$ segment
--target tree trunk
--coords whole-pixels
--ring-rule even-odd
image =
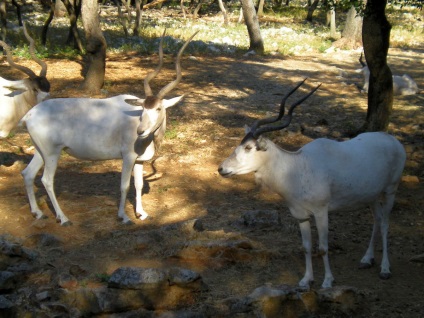
[[[309,5],[308,10],[307,16],[306,19],[307,21],[312,22],[312,20],[313,14],[317,7],[318,6],[319,0],[314,0],[312,4]]]
[[[0,16],[1,32],[1,36],[0,36],[2,41],[6,41],[7,29],[7,18],[6,0],[0,0]],[[3,50],[3,47],[1,47],[1,50]]]
[[[334,8],[331,8],[329,11],[329,15],[330,33],[330,37],[333,39],[335,39],[337,35],[336,32],[336,13]]]
[[[258,18],[256,14],[255,8],[252,0],[241,0],[243,15],[248,31],[250,41],[250,45],[249,50],[253,50],[259,54],[263,54],[264,50],[264,45],[263,40],[261,36]]]
[[[84,0],[82,4],[82,19],[86,37],[86,54],[84,62],[84,73],[85,81],[84,79],[83,89],[91,93],[98,93],[103,86],[104,82],[106,62],[106,41],[100,28],[97,0]]]
[[[258,17],[263,15],[264,1],[266,0],[259,0],[257,14]]]
[[[343,48],[354,49],[362,46],[362,30],[363,18],[359,15],[357,13],[356,9],[352,6],[349,10],[347,15],[346,22],[345,26],[343,30],[341,39],[336,42],[332,45],[336,47]]]
[[[393,105],[393,82],[391,70],[387,64],[387,55],[389,47],[391,26],[387,20],[385,14],[385,8],[388,0],[368,0],[365,10],[363,25],[363,33],[364,53],[370,73],[368,96],[368,108],[365,126],[365,130],[370,131],[383,131],[387,130]]]
[[[68,37],[66,43],[69,45],[74,45],[72,46],[80,52],[84,51],[83,50],[83,46],[81,38],[78,31],[77,23],[79,16],[81,12],[81,2],[82,0],[73,1],[73,3],[72,3],[68,0],[64,0],[61,2],[63,2],[67,10],[70,22],[70,27]]]
[[[12,0],[12,4],[16,7],[16,10],[18,21],[19,26],[23,26],[23,23],[22,18],[20,5],[15,1],[17,0]]]
[[[141,0],[135,0],[135,5],[136,15],[135,22],[134,26],[133,33],[134,36],[138,36],[140,33],[140,27],[142,18],[141,14],[141,10],[142,6]]]
[[[52,1],[50,9],[49,14],[45,22],[44,22],[41,34],[41,42],[43,46],[46,46],[48,29],[52,20],[53,20],[55,11],[55,3],[53,2]]]

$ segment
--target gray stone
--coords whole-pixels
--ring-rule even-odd
[[[15,273],[8,271],[1,271],[0,274],[0,291],[11,290],[16,288],[17,287],[18,279],[17,275]]]
[[[167,275],[165,271],[161,269],[149,268],[122,267],[114,271],[109,279],[108,284],[109,287],[125,289],[139,289],[146,288],[147,285],[156,285],[164,283],[167,279]]]
[[[242,217],[242,221],[245,226],[254,227],[258,227],[262,228],[266,227],[275,226],[281,224],[281,222],[278,211],[272,210],[250,210],[252,211],[247,211],[243,213]]]

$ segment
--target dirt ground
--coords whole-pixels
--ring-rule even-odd
[[[121,163],[117,160],[102,162],[84,162],[63,154],[57,171],[55,187],[59,202],[74,225],[63,228],[56,222],[45,191],[39,178],[36,182],[42,208],[50,218],[36,221],[31,214],[20,172],[30,160],[33,149],[26,129],[20,126],[10,138],[0,141],[0,232],[23,239],[35,233],[50,233],[64,240],[64,253],[51,257],[50,264],[67,272],[72,264],[77,264],[95,277],[111,273],[120,266],[164,266],[173,262],[199,271],[209,288],[203,297],[206,303],[232,296],[249,294],[254,288],[264,285],[297,284],[305,272],[299,228],[280,197],[255,187],[253,175],[241,176],[225,179],[217,174],[217,167],[240,141],[244,132],[243,126],[274,111],[284,93],[305,77],[309,78],[304,89],[297,93],[297,98],[322,81],[322,86],[317,93],[297,109],[290,130],[271,134],[267,136],[286,149],[295,149],[318,137],[341,139],[350,131],[361,126],[366,114],[366,95],[360,93],[356,85],[362,83],[362,78],[353,71],[359,67],[357,51],[341,51],[311,56],[291,57],[183,57],[183,80],[171,95],[187,94],[182,103],[168,110],[168,136],[163,143],[154,171],[150,163],[146,163],[146,182],[143,204],[150,217],[144,221],[135,220],[133,213],[134,189],[130,190],[127,211],[136,225],[124,226],[117,219]],[[408,160],[391,218],[389,235],[392,278],[385,281],[378,279],[379,265],[367,270],[358,269],[359,262],[366,249],[372,228],[372,216],[366,209],[330,214],[330,261],[337,284],[357,287],[365,296],[364,317],[424,317],[424,264],[409,259],[424,252],[424,162],[424,94],[396,98],[390,130],[407,148]],[[214,233],[214,239],[247,239],[257,246],[272,251],[272,257],[216,266],[207,262],[178,260],[177,256],[183,245],[197,238],[183,234],[167,236],[166,232],[154,241],[140,239],[140,233],[195,218],[203,220],[204,227]],[[127,93],[144,96],[142,79],[156,65],[157,56],[128,55],[108,56],[104,97]],[[53,97],[84,96],[79,92],[81,66],[78,61],[47,60]],[[407,71],[424,88],[423,70],[424,51],[392,49],[390,53],[389,62],[395,75]],[[279,211],[284,225],[252,230],[238,226],[242,212],[256,209]],[[159,90],[174,76],[172,56],[167,55],[164,70],[153,83],[153,89]],[[314,257],[315,288],[319,288],[323,278],[322,259]],[[21,74],[12,71],[4,61],[0,66],[2,76],[19,79]],[[376,263],[380,262],[380,245],[378,245]],[[31,61],[21,61],[27,65],[36,67]]]

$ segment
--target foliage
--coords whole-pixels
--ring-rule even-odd
[[[115,53],[156,54],[160,37],[165,27],[167,28],[164,50],[166,54],[175,52],[188,37],[195,31],[201,31],[189,45],[186,52],[195,55],[224,55],[245,54],[249,46],[249,39],[245,24],[236,22],[239,12],[239,7],[231,1],[228,12],[232,22],[224,28],[221,13],[217,11],[207,17],[194,20],[189,18],[185,19],[180,16],[178,5],[174,9],[160,10],[153,9],[145,11],[142,21],[140,36],[125,36],[116,14],[111,14],[113,7],[101,11],[109,13],[101,15],[101,26],[108,45],[108,52]],[[300,1],[293,1],[290,6],[281,6],[275,9],[269,9],[261,19],[260,27],[265,47],[265,54],[296,55],[302,53],[324,53],[332,44],[329,29],[325,24],[326,11],[324,7],[317,9],[316,16],[314,23],[304,23],[308,8]],[[37,55],[41,58],[60,58],[75,59],[79,58],[80,53],[69,46],[65,45],[68,34],[68,28],[69,22],[67,17],[55,18],[48,34],[48,40],[46,49],[39,44],[39,36],[43,22],[39,12],[35,11],[27,14],[32,33],[36,41],[36,47]],[[391,34],[391,47],[418,47],[424,45],[421,41],[422,23],[418,20],[421,15],[417,8],[388,6],[386,10],[386,14],[393,27]],[[28,45],[21,31],[14,33],[11,29],[8,33],[8,38],[13,49],[14,54],[23,58],[29,58]],[[337,10],[336,23],[339,33],[343,28],[346,15],[344,9],[353,4],[358,5],[363,1],[342,0]],[[16,24],[13,15],[10,22]],[[82,24],[79,28],[82,34]],[[411,3],[409,0],[402,3]]]

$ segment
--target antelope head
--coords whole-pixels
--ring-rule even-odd
[[[259,167],[263,165],[264,156],[267,151],[267,140],[261,136],[263,133],[280,130],[289,126],[291,122],[294,109],[314,93],[321,85],[320,84],[304,97],[294,103],[289,109],[287,115],[283,118],[285,111],[285,104],[287,99],[291,95],[305,82],[306,78],[283,97],[280,107],[278,116],[269,117],[255,121],[251,127],[245,127],[245,135],[240,144],[233,152],[220,166],[218,171],[222,177],[229,177],[238,174],[245,174],[257,171]],[[282,120],[278,125],[270,125]]]
[[[179,83],[182,77],[181,62],[182,54],[189,43],[197,33],[196,31],[183,45],[179,51],[176,60],[176,79],[162,88],[157,95],[153,95],[149,82],[158,75],[163,65],[163,42],[166,30],[165,30],[160,41],[159,48],[159,64],[156,69],[148,74],[144,80],[144,89],[146,97],[147,98],[134,100],[126,100],[126,102],[136,106],[143,106],[143,112],[140,118],[140,123],[137,129],[137,134],[140,139],[145,139],[153,134],[157,148],[164,136],[166,124],[166,109],[175,105],[185,96],[183,95],[169,99],[165,99],[165,96],[173,90]]]
[[[35,47],[34,40],[30,37],[24,24],[23,26],[24,34],[30,44],[29,48],[30,54],[33,60],[41,66],[41,70],[38,76],[30,69],[22,65],[16,64],[13,60],[10,47],[4,42],[0,40],[0,44],[6,52],[7,56],[7,60],[10,66],[26,74],[29,78],[22,80],[18,81],[14,81],[13,85],[9,85],[7,88],[12,90],[27,91],[32,91],[36,100],[34,101],[34,105],[40,102],[48,97],[50,89],[50,84],[46,77],[47,73],[47,64],[43,61],[38,58],[35,53]]]

